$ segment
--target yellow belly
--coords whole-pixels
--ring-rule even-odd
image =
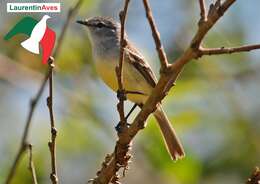
[[[127,99],[135,103],[141,104],[142,102],[144,104],[152,90],[152,87],[148,84],[144,78],[133,66],[126,62],[124,63],[123,78],[123,86],[125,90],[129,91],[142,93],[144,95],[136,94],[127,94]],[[102,61],[97,61],[96,64],[97,73],[105,83],[108,86],[114,91],[118,91],[118,84],[115,69],[115,67],[117,63],[114,61],[106,61],[105,63]]]

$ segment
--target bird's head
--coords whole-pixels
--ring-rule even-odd
[[[94,41],[100,40],[101,41],[107,40],[115,38],[118,38],[120,31],[120,24],[115,21],[111,18],[105,17],[95,17],[84,20],[79,20],[76,22],[85,26],[89,29],[92,39],[94,39]]]

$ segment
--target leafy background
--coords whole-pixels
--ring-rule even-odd
[[[244,183],[254,167],[260,164],[260,121],[260,85],[259,64],[260,50],[248,53],[220,56],[205,57],[188,65],[174,88],[163,102],[164,107],[184,145],[186,152],[186,158],[175,163],[171,161],[164,147],[160,133],[153,117],[150,118],[146,129],[141,132],[134,141],[132,162],[124,183],[205,184],[233,184]],[[112,152],[116,138],[114,127],[119,120],[115,106],[117,102],[116,95],[112,92],[101,82],[96,74],[92,59],[91,48],[87,32],[84,28],[73,21],[70,26],[60,53],[56,61],[54,110],[58,128],[57,147],[58,169],[60,182],[66,184],[72,183],[80,184],[95,176],[106,153]],[[3,183],[19,145],[29,105],[29,100],[36,92],[46,69],[41,63],[39,55],[33,55],[22,48],[19,44],[25,38],[22,34],[7,42],[0,39],[0,171],[0,183]],[[198,1],[163,0],[165,1],[150,0],[154,15],[164,46],[171,61],[178,57],[187,46],[196,30],[199,17]],[[259,0],[251,0],[250,3],[246,1],[238,1],[209,33],[204,43],[206,47],[234,46],[243,44],[260,43]],[[33,145],[33,151],[39,183],[49,183],[50,159],[47,143],[50,137],[48,111],[46,104],[46,90],[33,118],[33,124],[29,139]],[[132,0],[127,21],[127,30],[129,37],[142,52],[154,69],[158,73],[158,60],[150,30],[146,20],[142,3],[137,0]],[[75,20],[98,15],[111,16],[118,20],[118,13],[122,6],[123,1],[111,0],[85,0],[83,6],[76,16]],[[0,38],[25,14],[7,14],[5,8],[7,1],[0,1]],[[49,25],[59,34],[69,8],[74,5],[75,1],[62,1],[62,14],[50,14],[53,18],[49,20]],[[23,184],[31,183],[31,177],[27,168],[28,158],[25,156],[12,183]],[[40,20],[43,14],[28,14]],[[126,108],[131,108],[129,103]]]

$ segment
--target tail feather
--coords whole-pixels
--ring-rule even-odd
[[[39,54],[39,44],[38,42],[33,40],[33,39],[30,38],[26,40],[21,43],[22,46],[29,51],[36,54]]]
[[[159,106],[155,112],[153,113],[159,125],[164,138],[165,143],[167,147],[167,149],[172,159],[173,160],[177,160],[183,158],[185,155],[184,150],[176,134],[176,133],[167,117],[160,104]]]

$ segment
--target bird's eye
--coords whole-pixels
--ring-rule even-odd
[[[96,27],[100,28],[104,27],[104,24],[100,22],[100,23],[97,24]]]

